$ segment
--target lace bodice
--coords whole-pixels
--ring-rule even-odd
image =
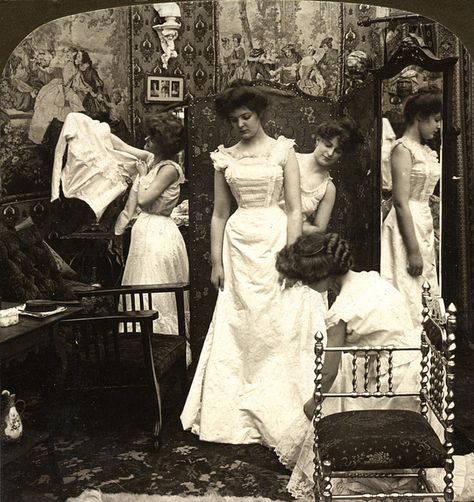
[[[286,162],[290,149],[295,145],[293,140],[280,136],[277,140],[272,149],[259,155],[248,155],[244,152],[237,156],[221,145],[210,155],[216,170],[224,172],[225,178],[240,208],[270,207],[276,205],[279,201],[283,185],[283,168]]]
[[[412,160],[412,168],[410,176],[410,192],[409,199],[417,201],[428,201],[433,192],[440,177],[441,169],[437,153],[426,145],[422,145],[404,136],[395,141],[393,147],[392,152],[397,145],[401,144],[410,152]]]
[[[323,199],[327,189],[328,184],[332,179],[329,174],[329,172],[327,172],[322,182],[315,185],[304,174],[303,167],[308,161],[308,154],[295,154],[300,168],[300,179],[301,195],[302,211],[304,219],[310,218],[317,210],[322,199]]]

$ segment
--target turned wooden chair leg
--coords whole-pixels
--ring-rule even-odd
[[[155,370],[152,347],[152,321],[145,321],[140,323],[141,325],[141,331],[143,339],[145,359],[148,372],[156,416],[153,435],[153,447],[158,450],[161,445],[162,417],[162,410],[160,386],[157,379]]]
[[[323,502],[332,502],[332,486],[331,479],[332,467],[330,461],[325,460],[322,467],[323,473],[323,496],[322,498]]]

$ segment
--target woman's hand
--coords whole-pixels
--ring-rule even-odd
[[[412,276],[418,276],[422,274],[423,270],[423,260],[420,251],[417,251],[412,253],[408,253],[407,257],[408,263],[407,267],[408,273]]]
[[[304,405],[304,412],[308,419],[312,420],[314,416],[316,405],[314,399],[314,397],[311,397]]]
[[[140,176],[144,176],[147,174],[148,170],[147,164],[142,160],[138,159],[140,160],[137,160],[136,167],[138,172]]]
[[[221,265],[216,265],[212,267],[211,278],[211,282],[215,288],[220,290],[223,291],[224,287],[224,273],[223,266]]]

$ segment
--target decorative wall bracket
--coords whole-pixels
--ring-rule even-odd
[[[175,49],[175,41],[178,37],[181,26],[181,13],[179,5],[173,1],[168,3],[157,3],[153,4],[153,7],[160,19],[165,21],[159,24],[155,24],[153,28],[158,35],[163,53],[161,59],[164,69],[168,69],[168,59],[177,57],[177,53]]]

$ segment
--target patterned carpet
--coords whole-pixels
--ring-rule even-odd
[[[63,479],[63,486],[55,486],[50,483],[46,449],[43,445],[36,447],[28,459],[7,466],[2,474],[2,502],[61,500],[77,496],[87,488],[97,488],[106,493],[124,492],[169,495],[204,495],[210,491],[226,496],[265,497],[287,501],[293,500],[284,490],[290,475],[279,463],[275,455],[260,445],[235,446],[201,442],[192,434],[181,430],[178,419],[183,402],[177,388],[169,392],[165,411],[167,419],[161,448],[157,453],[151,446],[151,421],[143,418],[152,414],[139,395],[124,397],[119,402],[133,403],[125,407],[103,400],[89,407],[88,412],[79,419],[75,410],[69,410],[56,448]],[[29,420],[25,416],[25,426]],[[70,422],[73,415],[76,419]]]
[[[0,500],[4,502],[40,502],[54,500],[64,501],[69,497],[76,497],[88,488],[96,488],[105,493],[136,493],[166,495],[201,496],[211,492],[224,496],[253,497],[267,497],[274,500],[292,501],[285,489],[290,473],[282,467],[273,453],[260,445],[236,446],[201,442],[192,434],[181,430],[179,416],[183,403],[178,385],[171,385],[165,400],[165,425],[161,451],[153,451],[151,444],[152,419],[147,397],[139,393],[91,398],[89,403],[73,404],[65,410],[59,439],[56,443],[59,463],[63,477],[63,485],[51,484],[46,448],[41,444],[20,461],[7,465],[2,472]],[[473,352],[469,352],[458,358],[457,371],[457,395],[456,422],[460,432],[455,445],[456,453],[462,454],[474,450],[474,422],[472,416],[474,400],[474,368],[472,364]],[[42,404],[31,398],[23,418],[25,427],[34,421]],[[49,414],[61,411],[49,410]]]

